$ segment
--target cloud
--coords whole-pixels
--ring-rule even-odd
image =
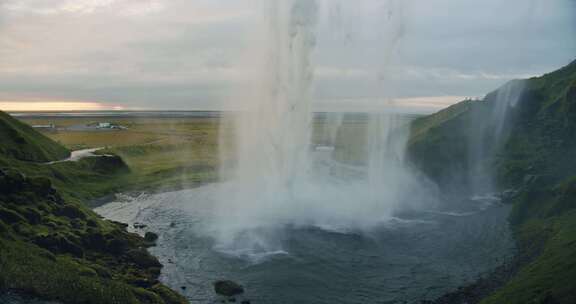
[[[219,107],[220,103],[249,81],[245,53],[250,50],[249,39],[257,17],[257,0],[5,0],[0,3],[0,100],[27,101],[31,97],[48,100],[83,100],[121,105],[127,108],[164,108],[179,109]],[[394,1],[401,6],[392,9],[380,0],[323,0],[323,7],[331,7],[321,15],[313,61],[318,65],[315,72],[315,92],[319,100],[361,100],[392,96],[407,104],[424,106],[428,102],[435,106],[434,97],[457,96],[480,96],[513,78],[522,78],[547,72],[568,63],[576,53],[575,1],[513,0],[412,0]],[[397,49],[391,50],[390,43],[397,43]]]
[[[55,15],[70,14],[78,14],[82,15],[108,12],[121,15],[142,15],[159,11],[163,9],[165,5],[162,0],[69,0],[65,1],[59,0],[39,0],[32,2],[25,2],[17,0],[6,0],[3,6],[6,10],[21,14]]]

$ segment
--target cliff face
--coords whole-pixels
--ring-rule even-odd
[[[427,117],[416,120],[412,126],[412,137],[408,146],[409,156],[413,163],[440,186],[445,193],[470,194],[474,177],[471,165],[475,162],[492,174],[497,192],[507,190],[507,201],[514,205],[510,219],[518,241],[519,255],[532,256],[504,286],[485,299],[483,303],[576,303],[576,219],[576,137],[576,61],[564,68],[544,76],[523,81],[523,89],[517,104],[505,115],[506,135],[501,143],[491,145],[490,132],[484,132],[485,137],[476,137],[484,144],[472,145],[469,139],[481,129],[490,129],[490,109],[497,107],[503,88],[490,94],[482,101],[466,101]],[[490,150],[489,157],[473,159],[479,147]]]
[[[64,303],[187,303],[185,299],[157,281],[162,265],[145,250],[151,245],[136,234],[128,233],[124,225],[104,220],[82,204],[82,198],[98,192],[92,185],[121,177],[128,169],[119,157],[95,157],[76,162],[67,162],[51,165],[37,162],[59,158],[68,153],[57,144],[29,129],[21,128],[26,131],[25,135],[9,126],[20,124],[12,121],[8,124],[1,123],[12,119],[2,119],[6,115],[0,112],[0,148],[10,153],[0,153],[0,290],[13,290],[43,298],[57,300]],[[16,141],[16,145],[8,144]]]

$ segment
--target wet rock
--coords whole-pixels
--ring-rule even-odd
[[[148,288],[153,286],[157,284],[159,282],[155,280],[151,280],[144,278],[134,278],[130,280],[129,279],[129,283],[136,286],[144,288]]]
[[[133,228],[138,229],[143,229],[147,228],[147,225],[140,223],[134,223],[133,226]]]
[[[155,242],[158,238],[158,235],[156,233],[150,232],[146,232],[144,237],[147,242],[151,242],[151,243]]]
[[[129,225],[128,224],[115,221],[109,221],[113,224],[119,227],[123,230],[126,230],[127,229]]]
[[[215,293],[219,295],[230,297],[240,295],[244,293],[244,288],[239,284],[229,280],[223,280],[221,281],[217,281],[213,283]]]
[[[251,304],[251,301],[247,300],[245,300],[240,303],[242,304]]]

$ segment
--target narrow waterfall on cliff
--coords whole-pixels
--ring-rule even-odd
[[[367,229],[391,219],[401,204],[405,194],[416,187],[416,180],[403,162],[404,146],[408,133],[406,121],[402,124],[394,112],[390,86],[386,86],[387,68],[402,31],[402,14],[395,14],[401,6],[399,1],[390,1],[389,6],[380,7],[386,16],[385,29],[374,38],[385,40],[385,46],[376,59],[383,65],[374,74],[374,83],[381,91],[375,110],[367,114],[369,120],[365,131],[363,168],[352,168],[336,161],[329,150],[347,143],[337,143],[339,129],[343,122],[343,114],[327,114],[322,128],[323,142],[313,143],[314,121],[313,87],[315,66],[312,60],[320,16],[331,15],[337,10],[339,21],[331,22],[342,30],[350,22],[359,22],[345,16],[346,6],[362,6],[362,2],[318,2],[314,0],[276,0],[263,2],[259,40],[249,50],[254,68],[250,89],[234,97],[234,101],[240,104],[240,113],[234,113],[226,122],[231,122],[234,144],[231,149],[233,161],[222,168],[223,186],[217,202],[217,209],[212,228],[218,249],[236,254],[258,254],[283,251],[282,236],[284,227],[315,226],[334,230]],[[360,171],[362,176],[354,178],[333,173],[345,170]],[[346,33],[347,43],[355,43],[351,35]],[[366,47],[360,44],[351,48]]]
[[[514,120],[513,114],[515,109],[517,109],[521,100],[525,85],[524,81],[517,80],[508,83],[495,92],[489,95],[482,101],[475,101],[481,103],[475,109],[470,123],[469,152],[469,179],[471,194],[477,196],[491,195],[497,191],[495,184],[496,173],[493,169],[497,155],[501,152],[503,145],[509,137],[510,127]]]

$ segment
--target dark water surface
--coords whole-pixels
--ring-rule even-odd
[[[211,239],[198,234],[199,227],[208,215],[206,210],[214,190],[208,186],[203,188],[142,197],[109,204],[97,209],[105,217],[130,223],[140,222],[149,226],[143,231],[154,231],[160,234],[159,245],[151,250],[165,266],[161,279],[171,287],[182,292],[194,303],[214,303],[218,300],[212,292],[212,282],[221,279],[231,279],[244,285],[247,290],[246,296],[254,303],[294,304],[299,303],[414,303],[424,299],[432,299],[474,280],[504,262],[513,253],[512,242],[506,220],[509,207],[481,200],[464,202],[465,210],[424,211],[408,214],[388,222],[368,233],[338,232],[313,227],[287,230],[284,235],[285,253],[270,255],[257,263],[215,251]]]

